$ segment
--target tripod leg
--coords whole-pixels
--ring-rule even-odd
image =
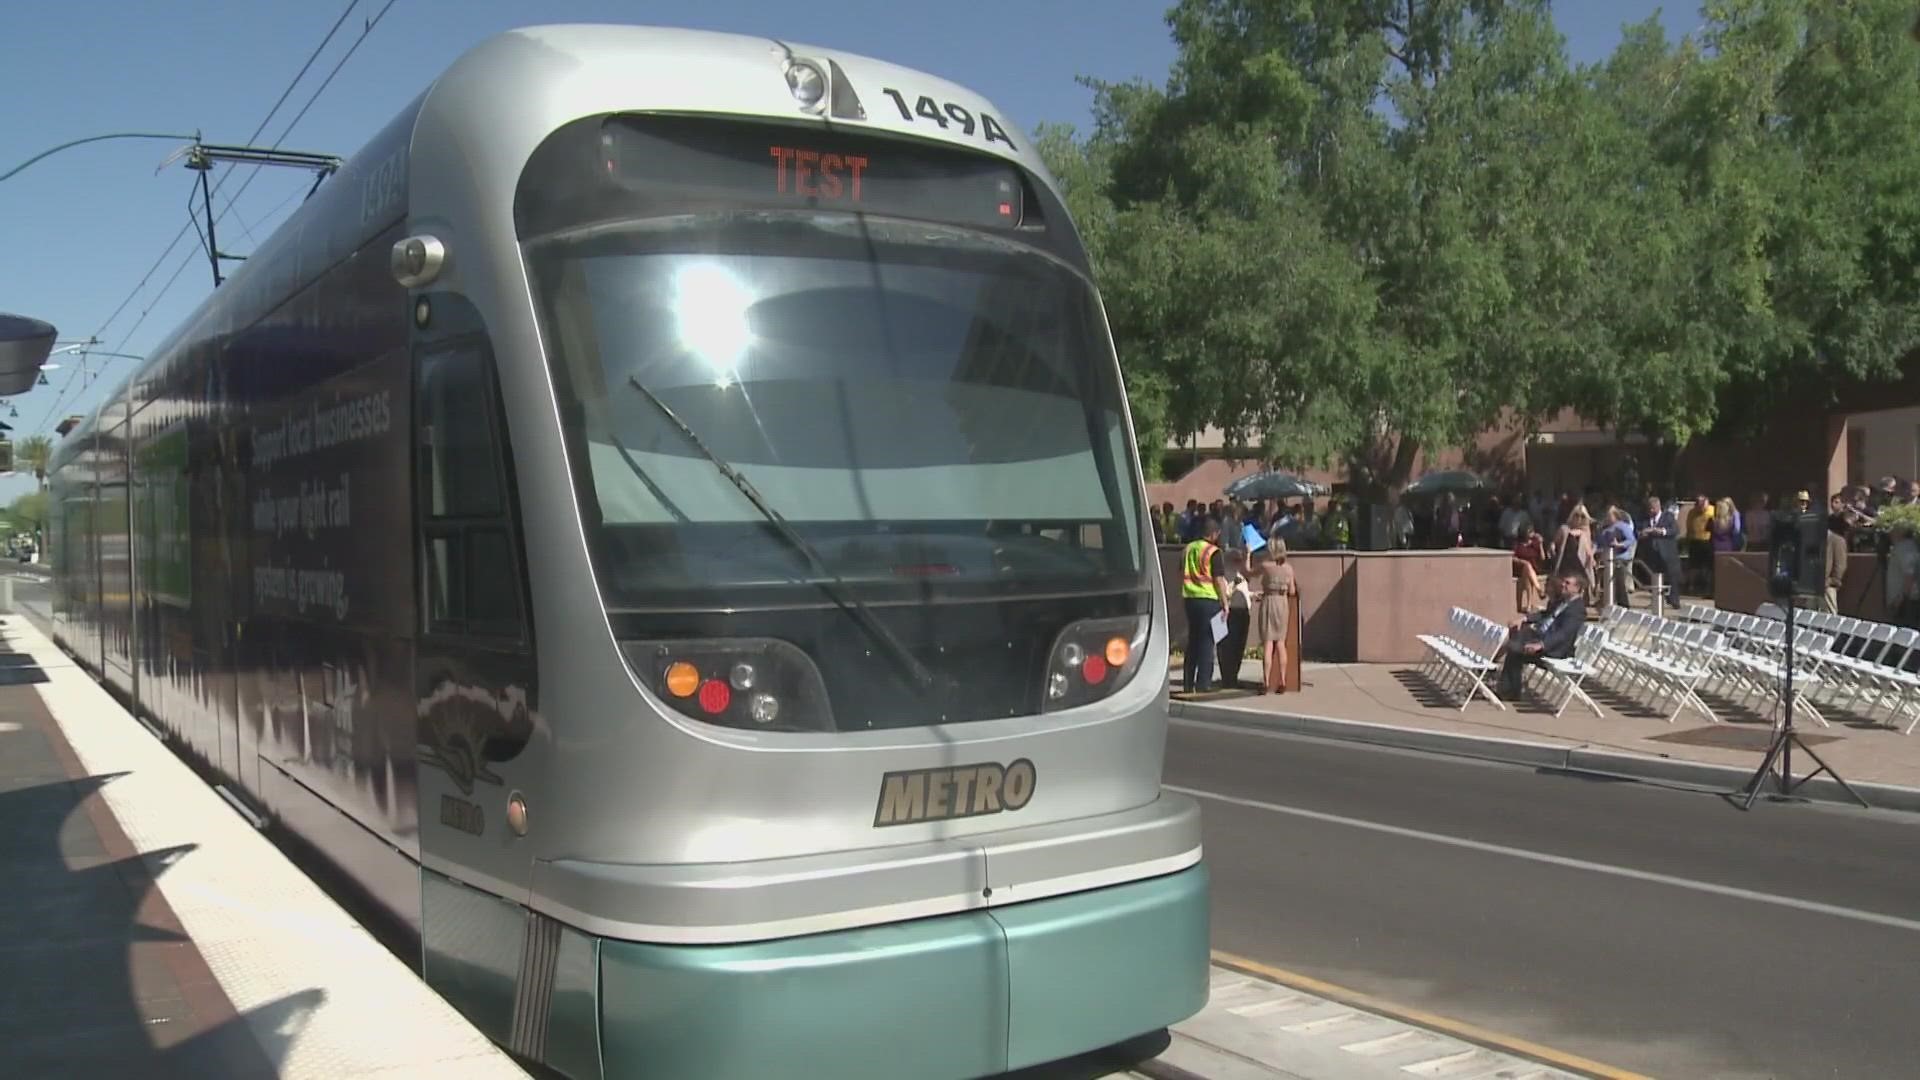
[[[1871,804],[1860,795],[1836,772],[1796,735],[1792,735],[1792,739],[1802,751],[1815,761],[1818,768],[1802,777],[1802,779],[1785,792],[1790,793],[1822,771],[1826,772],[1846,792],[1848,796],[1865,808],[1872,809]]]
[[[1787,732],[1781,731],[1775,738],[1758,770],[1752,776],[1744,793],[1743,810],[1750,810],[1766,781],[1772,776],[1774,763],[1780,755],[1788,737]]]

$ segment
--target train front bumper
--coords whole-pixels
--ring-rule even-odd
[[[1209,965],[1208,874],[1204,862],[1165,876],[1004,906],[878,926],[751,943],[687,946],[598,939],[599,1055],[604,1077],[699,1077],[705,1080],[777,1077],[833,1077],[837,1080],[980,1077],[1070,1056],[1167,1026],[1197,1013],[1206,1003]]]

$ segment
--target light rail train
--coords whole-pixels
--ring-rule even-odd
[[[1162,789],[1168,625],[1120,371],[1081,241],[1033,145],[993,104],[951,82],[856,55],[762,38],[636,27],[562,25],[505,33],[462,56],[305,204],[57,448],[49,470],[56,637],[247,808],[308,841],[418,933],[424,977],[492,1039],[570,1077],[974,1077],[1058,1059],[1153,1031],[1197,1012],[1208,994],[1208,891],[1195,803]]]

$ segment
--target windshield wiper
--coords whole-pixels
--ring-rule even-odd
[[[630,374],[628,382],[655,406],[692,446],[737,488],[790,546],[805,557],[812,567],[816,585],[891,655],[920,691],[925,691],[934,685],[934,677],[894,634],[879,622],[867,605],[849,592],[845,581],[829,569],[815,547],[795,530],[782,515],[768,504],[749,481],[722,458],[711,451],[691,428],[656,394]]]

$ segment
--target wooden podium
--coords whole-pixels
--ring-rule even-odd
[[[1300,596],[1296,594],[1292,599],[1286,638],[1287,668],[1285,675],[1288,692],[1303,690],[1301,643],[1303,639],[1303,607]]]

